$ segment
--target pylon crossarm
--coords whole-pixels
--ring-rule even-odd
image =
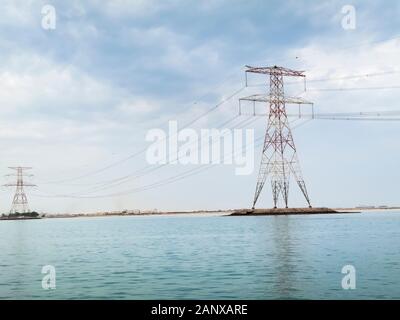
[[[6,174],[8,175],[4,175],[4,177],[18,177],[18,174]],[[21,174],[20,176],[25,177],[32,177],[35,175],[29,174],[23,174],[25,173]]]
[[[37,187],[37,185],[23,182],[23,186],[26,187]],[[8,183],[10,184],[5,184],[2,186],[7,187],[19,186],[19,184],[13,183]]]
[[[269,102],[267,103],[275,102],[276,98],[275,97],[271,98],[271,96],[267,94],[255,94],[257,95],[253,95],[246,97],[240,98],[239,101],[263,102]],[[279,102],[282,102],[286,104],[305,104],[312,105],[313,103],[302,98],[298,97],[293,97],[287,96],[289,97],[284,97],[281,99],[279,99]]]
[[[247,68],[245,72],[251,73],[255,73],[271,75],[271,74],[283,76],[305,77],[304,71],[299,71],[277,66],[269,67],[258,67],[246,66],[246,68]]]

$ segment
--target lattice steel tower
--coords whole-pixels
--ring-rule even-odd
[[[16,183],[8,183],[3,186],[10,187],[16,186],[15,195],[14,196],[10,213],[27,213],[31,211],[29,209],[27,197],[24,190],[24,187],[33,187],[37,185],[29,183],[24,182],[24,177],[32,177],[32,175],[25,174],[24,171],[26,170],[33,169],[30,167],[9,167],[9,169],[16,170],[16,173],[8,175],[6,176],[16,176],[17,178]]]
[[[281,196],[287,209],[288,207],[289,185],[290,175],[293,175],[309,206],[311,205],[304,180],[303,180],[295,146],[286,111],[286,104],[313,104],[299,97],[287,97],[284,93],[284,77],[301,77],[305,78],[304,72],[275,66],[271,67],[254,67],[246,66],[246,80],[247,78],[247,73],[253,73],[269,75],[269,94],[259,94],[248,97],[242,98],[240,100],[269,103],[269,108],[265,138],[262,153],[262,158],[252,207],[254,208],[256,204],[268,176],[270,177],[273,197],[274,208],[277,208]]]

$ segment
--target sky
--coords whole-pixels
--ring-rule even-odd
[[[160,168],[148,163],[145,151],[151,143],[145,137],[151,129],[167,130],[169,120],[196,130],[215,128],[231,119],[230,126],[244,124],[243,128],[254,129],[256,139],[262,137],[266,126],[266,117],[238,116],[238,98],[255,93],[268,93],[268,80],[264,77],[250,76],[245,89],[244,65],[261,66],[277,65],[305,71],[308,81],[306,92],[302,83],[288,78],[285,89],[288,95],[299,96],[313,102],[315,113],[358,112],[400,110],[399,95],[400,5],[399,1],[265,1],[219,0],[197,1],[169,0],[98,0],[76,1],[2,0],[0,6],[0,172],[3,185],[11,181],[9,166],[30,166],[33,176],[26,179],[38,186],[26,189],[31,209],[40,212],[62,213],[144,209],[183,210],[244,208],[252,205],[261,153],[260,145],[254,151],[254,169],[250,175],[237,176],[234,165],[220,164],[181,179],[172,178],[207,165],[166,165]],[[399,190],[400,172],[399,121],[332,121],[316,119],[307,122],[297,119],[300,124],[293,132],[303,174],[313,206],[346,207],[361,205],[400,205]],[[295,207],[307,205],[295,182],[291,181],[289,205]],[[9,211],[14,191],[11,187],[1,187],[0,210]],[[343,28],[343,18],[347,15],[342,10],[347,4],[355,7],[355,29]],[[43,20],[49,12],[41,10],[48,4],[55,9],[55,29],[43,28]],[[272,195],[267,183],[260,197],[258,207],[272,207]],[[227,101],[194,122],[198,117],[226,99]],[[261,105],[261,112],[266,112],[267,106]]]

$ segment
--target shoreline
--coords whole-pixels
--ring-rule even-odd
[[[11,218],[5,217],[0,217],[0,221],[7,221],[24,220],[39,220],[44,218],[41,217],[9,217]]]
[[[291,215],[339,214],[344,214],[370,212],[374,211],[378,212],[393,211],[399,211],[400,207],[376,208],[336,208],[332,209],[328,208],[318,208],[283,208],[273,209],[269,208],[265,209],[238,209],[216,210],[175,211],[146,211],[142,212],[132,211],[108,212],[86,213],[75,213],[53,214],[44,214],[40,217],[35,218],[31,217],[19,218],[0,218],[0,220],[6,221],[25,220],[56,219],[71,218],[84,218],[107,217],[121,217],[144,216],[171,216],[175,215],[202,216],[216,215],[223,216],[268,216]]]
[[[85,218],[106,217],[129,217],[136,216],[134,217],[147,216],[160,216],[183,215],[191,215],[189,216],[196,215],[200,216],[202,215],[206,216],[207,215],[227,215],[231,214],[234,210],[207,210],[205,211],[198,210],[194,211],[169,211],[161,212],[163,211],[132,213],[115,212],[109,213],[108,212],[102,213],[90,213],[84,214],[86,213],[70,214],[51,214],[43,216],[44,219],[50,219],[73,218]]]

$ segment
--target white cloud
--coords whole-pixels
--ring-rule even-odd
[[[160,105],[158,101],[151,101],[150,99],[138,98],[131,98],[133,99],[123,101],[121,104],[117,105],[116,110],[116,112],[121,112],[129,116],[130,115],[135,115],[152,112],[156,111],[160,109]]]
[[[95,7],[102,11],[105,15],[116,18],[126,16],[132,16],[141,17],[155,14],[156,13],[165,8],[169,8],[180,1],[178,0],[166,0],[164,1],[150,0],[91,0],[91,6]]]
[[[48,116],[64,114],[74,117],[75,113],[77,120],[83,113],[107,113],[120,106],[130,104],[135,97],[134,93],[115,87],[111,84],[94,78],[71,65],[62,65],[54,63],[30,52],[16,56],[12,56],[9,61],[0,68],[0,97],[1,113],[38,112],[45,109]],[[141,113],[153,110],[152,103],[141,97]]]
[[[24,27],[31,26],[35,24],[39,27],[40,25],[40,10],[41,6],[37,1],[31,0],[6,0],[1,2],[0,21],[0,25],[4,25],[18,27]],[[35,11],[36,8],[37,14],[33,14]]]
[[[149,70],[155,70],[159,68],[195,77],[196,74],[203,73],[208,70],[214,70],[221,67],[224,64],[220,57],[220,50],[223,46],[223,44],[210,41],[202,43],[194,42],[192,38],[180,32],[176,32],[166,27],[161,27],[142,28],[131,28],[127,34],[125,41],[134,43],[136,46],[149,48],[155,50],[149,57],[141,57],[141,60]],[[157,55],[156,60],[154,56],[155,51]]]
[[[347,111],[349,112],[375,110],[379,108],[389,107],[396,108],[399,90],[344,90],[348,88],[368,88],[396,86],[400,81],[400,68],[398,54],[400,47],[400,40],[396,39],[377,43],[372,41],[350,47],[344,47],[332,50],[330,45],[313,44],[300,49],[290,50],[287,57],[299,57],[292,66],[299,69],[306,70],[307,79],[309,79],[308,90],[305,96],[316,103],[316,107],[328,112]],[[356,78],[342,79],[351,76],[380,73],[388,73],[381,76],[368,76]],[[341,91],[316,91],[322,89],[336,89],[345,89]],[[329,81],[312,82],[313,79],[333,79]],[[300,83],[297,89],[302,87]]]

